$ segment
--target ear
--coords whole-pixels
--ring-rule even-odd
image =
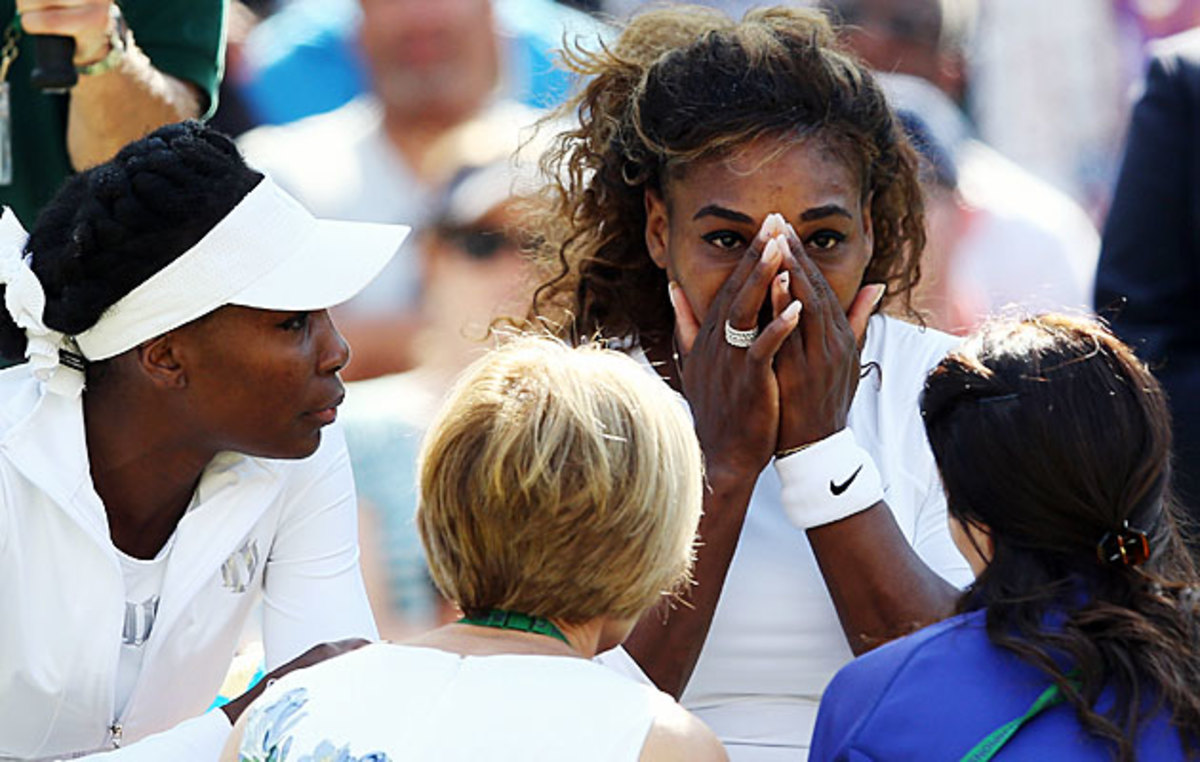
[[[135,348],[137,364],[143,375],[155,386],[164,389],[176,389],[185,387],[187,383],[186,374],[180,361],[178,349],[174,341],[174,332],[169,332],[145,342]]]
[[[669,218],[667,205],[661,193],[654,189],[647,187],[644,192],[644,200],[646,216],[645,241],[649,254],[657,266],[664,270],[668,269]]]

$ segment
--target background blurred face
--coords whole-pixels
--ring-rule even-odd
[[[666,199],[648,193],[647,245],[654,260],[682,289],[698,318],[702,319],[720,289],[757,233],[767,215],[778,212],[794,227],[808,254],[834,290],[843,309],[847,309],[859,289],[873,249],[868,207],[863,204],[860,184],[855,172],[819,139],[808,140],[779,151],[779,142],[768,137],[755,142],[731,157],[698,162],[667,181]]]
[[[832,13],[833,19],[843,24],[842,34],[848,46],[870,66],[879,71],[902,73],[922,78],[934,84],[953,98],[961,98],[965,75],[959,55],[945,49],[941,40],[943,16],[940,0],[823,0],[821,7]]]
[[[498,74],[498,49],[489,0],[361,0],[363,14],[360,38],[373,77],[376,93],[389,108],[431,120],[453,121],[464,118],[477,108],[496,85]]]
[[[424,240],[425,292],[423,299],[429,319],[441,323],[452,321],[470,334],[479,335],[493,319],[499,316],[520,314],[526,305],[528,286],[528,267],[518,237],[522,220],[511,202],[498,205],[472,224],[444,230],[435,230]]]
[[[344,391],[337,372],[349,361],[349,349],[326,312],[280,312],[226,305],[204,318],[176,329],[174,342],[186,379],[187,425],[198,429],[208,446],[261,457],[298,459],[312,454],[320,444],[321,428],[333,422]]]

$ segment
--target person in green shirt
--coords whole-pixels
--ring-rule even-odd
[[[22,222],[31,226],[38,212],[70,173],[101,163],[114,155],[120,147],[167,123],[212,114],[223,67],[227,0],[33,0],[0,0],[0,19],[5,25],[5,40],[15,39],[16,49],[5,79],[10,88],[11,182],[0,186],[0,204],[11,207]],[[37,63],[31,35],[54,34],[72,37],[75,42],[74,64],[79,74],[78,83],[66,94],[47,94],[30,84],[30,73]]]

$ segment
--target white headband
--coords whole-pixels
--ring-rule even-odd
[[[88,361],[111,358],[227,304],[278,310],[321,310],[349,299],[370,281],[391,258],[409,232],[408,226],[319,220],[266,177],[195,245],[108,308],[92,327],[72,338],[79,351]],[[27,236],[11,211],[6,209],[0,219],[0,283],[6,283],[6,308],[30,340],[26,354],[39,378],[50,383],[55,391],[76,395],[82,388],[82,373],[65,373],[80,380],[51,382],[64,374],[57,350],[72,349],[71,340],[41,323],[46,295],[22,256]]]

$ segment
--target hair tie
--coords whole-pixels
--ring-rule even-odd
[[[1097,545],[1097,555],[1101,563],[1113,565],[1118,564],[1126,566],[1137,566],[1147,561],[1150,555],[1150,551],[1147,534],[1141,530],[1130,528],[1127,519],[1121,529],[1104,533]]]
[[[69,348],[62,333],[47,327],[43,322],[46,298],[42,285],[25,260],[24,251],[28,235],[11,209],[5,208],[0,213],[0,283],[5,285],[4,305],[16,325],[24,331],[26,338],[26,357],[35,376],[44,383],[50,391],[68,397],[78,396],[84,386],[84,375],[78,370],[60,365],[60,352]]]

